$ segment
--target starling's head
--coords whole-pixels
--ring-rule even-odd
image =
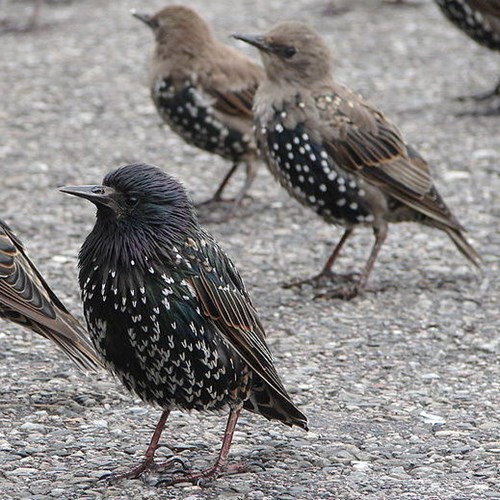
[[[188,47],[199,48],[205,43],[212,40],[213,36],[210,28],[206,22],[191,8],[179,5],[165,7],[154,15],[143,14],[132,10],[132,15],[142,21],[152,29],[159,45],[167,45],[171,51],[181,51]]]
[[[290,21],[279,23],[264,35],[249,35],[235,34],[234,37],[258,48],[263,61],[268,79],[273,81],[280,82],[286,81],[294,83],[309,84],[320,80],[329,75],[331,66],[331,52],[323,39],[307,24],[300,22]]]
[[[178,181],[155,166],[137,163],[125,166],[111,172],[105,176],[102,185],[88,186],[69,186],[60,189],[63,192],[87,199],[96,205],[98,221],[109,228],[118,226],[132,232],[141,232],[144,236],[151,235],[160,239],[163,235],[167,238],[182,234],[190,229],[194,221],[192,205],[183,187]]]

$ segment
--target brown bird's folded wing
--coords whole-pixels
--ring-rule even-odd
[[[232,263],[214,241],[211,245],[200,245],[196,254],[192,253],[192,260],[196,261],[194,266],[196,274],[189,279],[202,306],[203,313],[210,319],[221,333],[255,373],[264,381],[278,398],[282,407],[287,411],[293,423],[305,428],[307,420],[303,414],[293,405],[274,367],[271,353],[265,341],[265,332],[237,271]]]
[[[322,132],[328,152],[340,166],[357,174],[386,193],[427,216],[457,229],[462,228],[452,215],[434,188],[428,164],[410,147],[406,145],[398,129],[379,112],[366,103],[358,96],[339,86],[338,90],[328,94],[320,94],[314,98],[323,124]]]
[[[39,334],[55,342],[82,370],[94,370],[98,367],[102,366],[81,325],[66,309],[47,284],[27,255],[22,243],[4,222],[0,221],[0,316],[29,328]]]
[[[224,47],[219,59],[210,61],[211,66],[210,71],[200,73],[200,82],[207,94],[214,98],[213,107],[218,111],[226,115],[244,118],[251,120],[253,115],[252,111],[253,99],[258,86],[264,75],[262,68],[246,57],[228,47]]]

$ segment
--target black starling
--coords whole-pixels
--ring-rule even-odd
[[[213,196],[209,201],[221,201],[222,192],[239,165],[243,163],[246,167],[246,180],[243,187],[235,199],[235,205],[240,202],[250,187],[256,175],[256,150],[252,127],[252,100],[259,82],[263,77],[263,70],[252,60],[233,48],[222,43],[216,39],[209,25],[192,9],[182,6],[168,6],[152,16],[133,11],[133,15],[145,23],[153,30],[156,40],[156,45],[150,69],[150,86],[152,99],[160,115],[173,131],[188,143],[208,152],[216,154],[234,163]]]
[[[82,326],[66,309],[47,284],[28,256],[22,243],[5,222],[0,219],[0,317],[12,321],[30,329],[57,344],[76,365],[83,370],[94,370],[102,366],[94,349],[91,345]]]
[[[389,222],[414,221],[444,230],[463,254],[475,265],[479,265],[480,257],[462,235],[463,228],[449,210],[434,187],[428,165],[413,148],[405,143],[398,129],[379,112],[360,97],[335,81],[331,74],[331,53],[324,40],[308,25],[298,22],[285,22],[279,24],[264,36],[234,35],[239,39],[256,46],[260,51],[268,78],[260,85],[254,100],[255,131],[258,145],[265,156],[270,170],[285,189],[302,204],[311,208],[327,222],[342,225],[347,229],[319,276],[307,281],[317,281],[323,277],[332,277],[331,268],[342,246],[358,225],[371,226],[375,234],[375,243],[359,281],[332,291],[327,295],[351,298],[364,288],[378,253],[386,237]]]
[[[478,43],[492,50],[500,51],[500,0],[435,0],[437,4],[446,17],[455,25]],[[476,97],[479,99],[485,99],[496,95],[500,95],[500,80],[494,90],[490,92]]]
[[[144,164],[132,164],[107,174],[101,186],[62,187],[63,192],[88,199],[97,206],[97,221],[80,252],[80,283],[87,322],[95,345],[109,367],[131,391],[147,402],[161,407],[164,411],[142,463],[127,473],[117,474],[113,478],[134,478],[153,467],[153,458],[163,426],[171,410],[229,410],[230,414],[220,454],[214,466],[202,472],[193,472],[174,481],[193,481],[218,475],[222,469],[238,471],[240,467],[226,468],[226,462],[235,425],[242,408],[285,423],[307,429],[307,418],[295,407],[278,377],[265,338],[264,330],[237,270],[216,241],[198,225],[190,202],[182,186],[174,179],[156,167]]]

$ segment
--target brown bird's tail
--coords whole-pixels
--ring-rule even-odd
[[[478,268],[482,267],[481,266],[482,260],[480,256],[477,252],[467,240],[460,229],[456,229],[448,226],[445,226],[441,228],[446,232],[457,248],[472,264]]]

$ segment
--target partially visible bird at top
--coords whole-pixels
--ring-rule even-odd
[[[77,319],[70,314],[48,285],[28,256],[22,243],[5,222],[0,219],[0,317],[21,325],[52,341],[81,369],[85,371],[94,371],[103,366],[85,331]]]
[[[463,228],[444,202],[434,186],[428,164],[413,147],[407,144],[400,132],[381,112],[346,87],[336,82],[331,73],[331,53],[325,41],[309,25],[299,22],[281,22],[264,35],[233,35],[237,38],[258,48],[264,64],[267,78],[259,87],[254,100],[254,112],[257,142],[272,173],[293,198],[313,210],[327,222],[344,226],[345,232],[319,275],[312,279],[296,283],[311,282],[315,284],[336,278],[331,269],[343,245],[357,226],[371,226],[375,235],[375,242],[366,265],[358,281],[353,280],[328,292],[330,297],[351,298],[364,289],[377,256],[386,238],[390,222],[413,221],[445,231],[463,255],[477,267],[481,258],[463,236]]]
[[[232,166],[210,200],[204,203],[223,201],[222,193],[240,164],[245,164],[246,177],[243,187],[232,201],[236,207],[241,202],[255,178],[257,154],[252,128],[252,102],[257,87],[263,76],[263,69],[248,57],[235,49],[217,40],[210,26],[191,8],[178,5],[167,7],[152,15],[132,11],[133,15],[151,28],[155,36],[156,43],[150,69],[150,88],[152,99],[161,117],[175,133],[188,143],[201,149],[218,155],[232,162]],[[209,167],[201,166],[193,175],[206,176],[209,181],[212,176]]]
[[[445,16],[456,26],[479,44],[492,50],[500,52],[500,0],[435,0],[435,1]],[[473,97],[479,100],[483,100],[495,96],[500,96],[500,81],[492,91]]]
[[[79,259],[79,277],[86,318],[93,342],[108,366],[129,389],[145,401],[164,409],[142,463],[127,472],[114,474],[111,479],[135,478],[156,467],[153,460],[161,433],[171,410],[229,411],[229,417],[220,454],[214,466],[204,471],[193,471],[171,480],[169,484],[212,478],[222,473],[245,471],[245,466],[240,464],[226,465],[235,425],[241,410],[245,409],[270,419],[307,429],[307,419],[293,404],[276,371],[261,322],[236,268],[214,238],[198,225],[191,202],[181,184],[158,168],[147,164],[132,164],[109,173],[101,186],[78,186],[62,188],[63,192],[87,199],[97,206],[97,216],[95,226],[81,248]]]

